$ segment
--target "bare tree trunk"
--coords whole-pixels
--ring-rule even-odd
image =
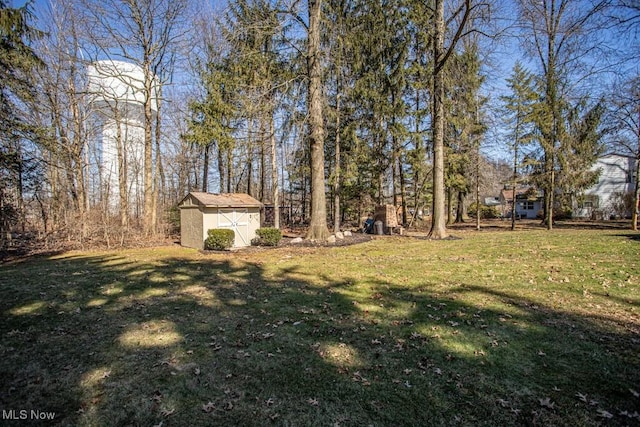
[[[219,177],[219,192],[224,194],[227,183],[225,163],[224,160],[224,155],[223,148],[218,143],[217,157],[217,161]]]
[[[476,158],[476,186],[475,190],[476,200],[476,206],[477,210],[476,215],[476,230],[480,232],[481,226],[481,217],[482,209],[481,211],[480,192],[480,144],[479,141],[477,145]]]
[[[399,177],[400,183],[400,194],[402,210],[402,224],[405,225],[408,223],[407,212],[407,206],[405,188],[406,184],[405,179],[404,169],[402,163],[402,159],[398,158]]]
[[[210,144],[203,145],[203,159],[202,182],[202,192],[208,192],[209,165],[209,160]]]
[[[116,129],[116,151],[118,166],[119,203],[120,223],[123,235],[128,225],[129,212],[127,186],[128,171],[126,145],[125,141],[123,139],[121,118],[118,110],[117,105],[113,110]]]
[[[444,45],[445,22],[444,15],[444,0],[435,0],[435,37],[433,49],[434,53],[435,67],[433,74],[433,121],[432,125],[433,143],[433,191],[432,222],[429,237],[436,239],[443,239],[449,236],[446,228],[445,207],[444,164],[444,107],[443,103],[444,93],[444,85],[443,78],[445,54]]]
[[[517,176],[518,154],[518,138],[516,133],[516,139],[514,146],[514,159],[513,170],[512,195],[511,218],[511,230],[515,230],[516,201],[516,188]],[[516,132],[519,132],[518,126],[516,126]]]
[[[447,225],[454,223],[453,208],[454,190],[452,187],[448,187],[447,190],[447,198],[446,196],[447,204],[446,202],[447,210]]]
[[[636,179],[635,178],[634,201],[634,206],[632,210],[632,217],[631,226],[632,230],[637,231],[638,229],[638,220],[640,204],[640,145],[639,147],[639,154],[637,155],[635,160],[636,164],[636,169],[635,173]]]
[[[457,200],[456,215],[455,222],[458,223],[464,223],[464,213],[465,193],[461,191],[457,191]]]
[[[153,190],[152,217],[152,222],[155,232],[158,228],[158,213],[159,200],[164,177],[162,165],[161,140],[162,134],[161,119],[162,95],[161,91],[162,87],[161,86],[157,88],[157,94],[155,90],[156,106],[157,108],[155,118],[155,130],[154,134],[155,138],[155,176]]]
[[[259,195],[259,201],[264,202],[266,183],[266,141],[265,118],[261,113],[260,138],[260,170]]]
[[[309,12],[308,47],[308,54],[307,63],[309,80],[308,87],[309,132],[311,163],[311,220],[306,239],[325,241],[329,234],[327,224],[324,165],[324,129],[322,105],[322,82],[320,52],[320,25],[322,6],[322,0],[309,0],[308,8]]]
[[[144,106],[144,156],[143,167],[144,185],[143,226],[146,235],[152,234],[155,228],[153,221],[153,152],[152,129],[152,102],[153,78],[150,68],[150,62],[147,51],[143,62],[145,95]]]
[[[544,197],[544,221],[547,229],[552,231],[553,225],[553,212],[554,198],[553,196],[555,184],[555,177],[554,168],[555,162],[554,147],[550,148],[550,152],[545,155],[545,179],[546,185]]]
[[[433,148],[433,203],[432,222],[429,237],[433,239],[446,239],[449,235],[446,227],[444,169],[444,67],[451,55],[457,43],[464,34],[464,30],[470,17],[472,0],[463,0],[458,9],[459,16],[458,25],[447,49],[444,42],[447,23],[444,14],[444,0],[435,0],[433,57],[434,61],[433,80],[433,109],[432,126]]]
[[[340,93],[338,93],[336,97],[336,127],[335,150],[335,154],[334,189],[334,233],[340,232],[340,225],[341,221],[340,214],[340,196],[341,162],[341,157],[340,146],[341,140],[340,135],[341,131],[340,124]]]
[[[232,192],[234,176],[233,161],[233,154],[231,149],[227,147],[226,152],[227,161],[226,159],[227,174],[226,172],[227,178],[227,192],[230,193]]]
[[[273,198],[274,210],[274,228],[280,228],[280,201],[278,177],[277,156],[277,151],[275,133],[273,115],[273,111],[270,116],[269,126],[271,155],[271,174]]]
[[[634,201],[634,205],[632,209],[632,215],[631,226],[632,230],[637,231],[638,229],[638,220],[640,205],[640,110],[639,108],[638,117],[638,122],[637,139],[638,143],[637,150],[635,158],[635,182],[634,195],[633,199]]]
[[[250,118],[248,122],[248,136],[247,140],[248,144],[247,149],[247,191],[246,191],[248,195],[252,196],[254,195],[252,191],[253,183],[252,176],[253,178],[253,143],[255,134],[254,131],[254,119]]]

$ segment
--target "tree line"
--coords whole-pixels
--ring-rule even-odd
[[[0,132],[0,220],[3,246],[9,245],[13,231],[35,231],[43,239],[122,244],[132,237],[168,234],[176,204],[189,191],[245,192],[274,207],[276,219],[308,223],[308,238],[322,240],[351,221],[357,221],[379,203],[397,205],[404,224],[414,224],[421,212],[429,212],[431,238],[447,238],[447,223],[464,220],[467,207],[496,189],[492,185],[531,183],[544,192],[544,224],[551,230],[556,216],[598,178],[587,169],[606,149],[640,158],[640,100],[637,93],[637,33],[640,5],[636,0],[520,0],[513,2],[462,0],[307,0],[230,0],[222,11],[184,0],[77,0],[54,2],[35,19],[31,5],[13,9],[0,0],[2,114]],[[87,69],[106,59],[134,64],[140,72],[132,86],[140,95],[135,113],[123,114],[118,95],[98,106],[88,84]],[[117,179],[107,186],[98,143],[106,118],[110,119]],[[499,51],[507,48],[518,61],[505,73]],[[504,153],[498,162],[486,148],[499,145]],[[140,141],[139,156],[132,156],[134,132]],[[637,192],[633,225],[637,222]],[[133,114],[137,130],[129,123]]]

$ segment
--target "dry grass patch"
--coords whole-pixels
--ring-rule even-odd
[[[61,425],[453,425],[636,425],[640,423],[639,235],[615,230],[577,230],[465,233],[463,239],[440,242],[396,237],[340,248],[290,248],[207,255],[176,247],[111,252],[73,253],[3,265],[0,274],[0,376],[0,410],[35,410],[56,412],[55,422]]]

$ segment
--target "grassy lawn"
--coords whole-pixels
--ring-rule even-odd
[[[179,247],[103,252],[71,253],[0,265],[0,409],[6,426],[9,413],[31,416],[30,410],[55,413],[54,423],[65,425],[244,425],[336,426],[467,425],[640,425],[640,234],[613,230],[534,231],[462,233],[462,239],[437,242],[401,237],[379,239],[350,247],[253,249],[243,252],[205,255]]]

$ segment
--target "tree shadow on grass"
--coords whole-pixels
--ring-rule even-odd
[[[631,231],[628,233],[620,234],[616,234],[613,236],[619,237],[623,237],[635,242],[640,242],[640,233]]]
[[[274,268],[228,255],[200,259],[167,257],[144,262],[130,255],[82,256],[17,265],[2,272],[0,375],[0,402],[2,409],[54,411],[58,425],[277,425],[568,425],[595,425],[604,420],[623,425],[639,421],[621,413],[633,414],[639,402],[633,393],[640,382],[637,319],[626,326],[606,316],[580,315],[553,307],[545,307],[521,297],[470,284],[403,286],[386,279],[351,274],[337,280],[330,274],[321,276],[302,265]],[[366,261],[356,269],[369,267]]]

